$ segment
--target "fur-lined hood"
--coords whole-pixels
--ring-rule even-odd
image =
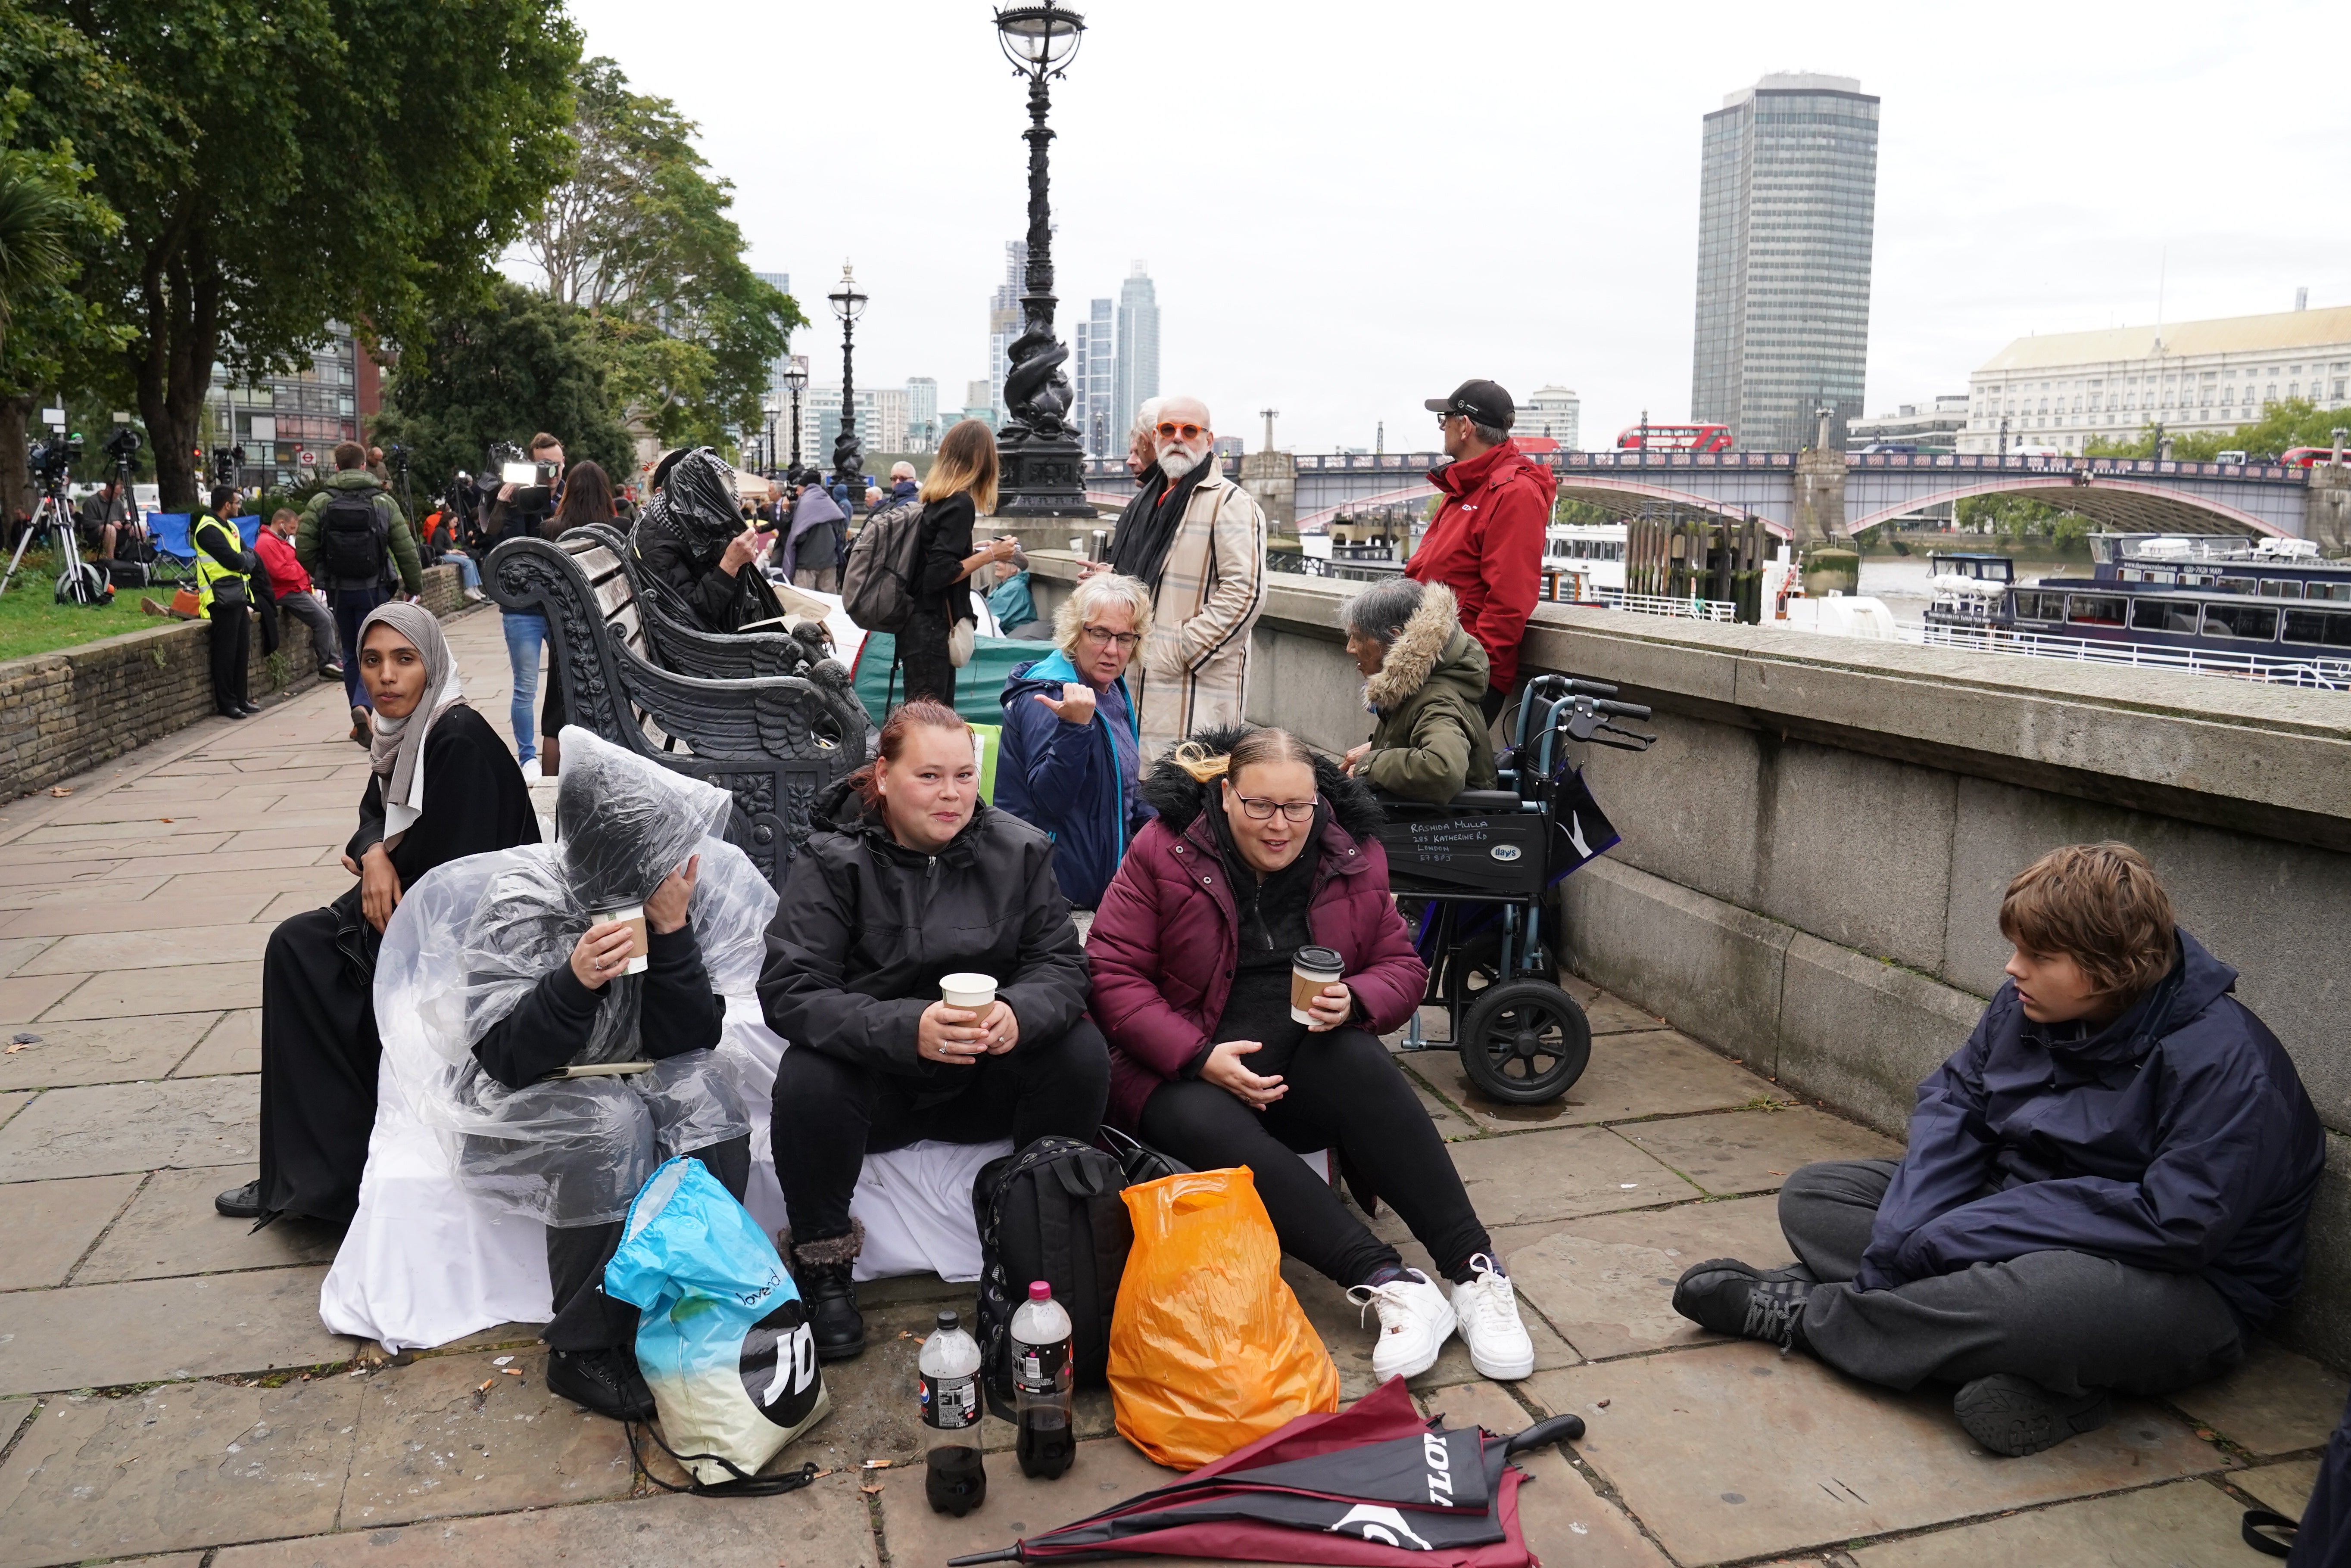
[[[1489,662],[1483,648],[1459,628],[1458,603],[1452,590],[1440,583],[1426,584],[1419,605],[1387,651],[1380,670],[1366,680],[1364,689],[1364,706],[1374,712],[1391,712],[1439,673],[1466,687],[1473,700],[1483,692],[1489,679]]]
[[[1333,823],[1358,841],[1368,838],[1386,820],[1368,784],[1343,771],[1337,761],[1317,752],[1313,763],[1317,790],[1332,805]],[[1196,819],[1210,799],[1211,786],[1196,781],[1170,756],[1163,756],[1141,780],[1140,795],[1156,811],[1169,831],[1180,835]],[[1192,739],[1212,754],[1227,753],[1252,726],[1229,726],[1201,732]]]

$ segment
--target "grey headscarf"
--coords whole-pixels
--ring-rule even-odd
[[[422,815],[424,800],[423,750],[431,727],[447,709],[463,701],[461,680],[437,618],[421,606],[397,600],[378,607],[367,616],[358,632],[357,647],[363,649],[370,628],[378,623],[388,625],[417,649],[426,668],[426,686],[416,708],[403,720],[387,720],[380,713],[372,714],[371,770],[382,783],[386,832],[382,841],[387,850],[396,847],[407,828]]]

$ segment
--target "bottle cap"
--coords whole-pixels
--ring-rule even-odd
[[[1050,1283],[1044,1281],[1037,1281],[1031,1282],[1029,1288],[1029,1299],[1033,1302],[1050,1301],[1051,1297]]]
[[[959,1329],[959,1315],[955,1310],[947,1310],[938,1313],[936,1320],[936,1327],[942,1331],[951,1332]]]

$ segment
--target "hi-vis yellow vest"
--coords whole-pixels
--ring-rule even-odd
[[[225,545],[229,551],[241,555],[244,548],[241,534],[235,524],[222,519],[209,513],[198,514],[191,529],[190,543],[195,553],[200,609],[208,615],[214,602],[215,585],[221,581],[234,579],[241,583],[246,582],[248,575],[224,566],[204,549],[206,530],[216,530],[225,535]]]

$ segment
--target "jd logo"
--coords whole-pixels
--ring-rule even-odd
[[[747,1396],[768,1419],[780,1427],[794,1428],[808,1418],[820,1385],[811,1328],[808,1325],[803,1303],[797,1300],[785,1303],[755,1325],[745,1334],[737,1367]]]
[[[1400,1511],[1393,1508],[1358,1504],[1329,1528],[1329,1532],[1355,1534],[1366,1540],[1405,1550],[1433,1551],[1433,1545],[1408,1526]]]
[[[1499,862],[1508,863],[1519,860],[1523,853],[1520,846],[1508,844],[1495,845],[1489,851],[1490,857]]]

